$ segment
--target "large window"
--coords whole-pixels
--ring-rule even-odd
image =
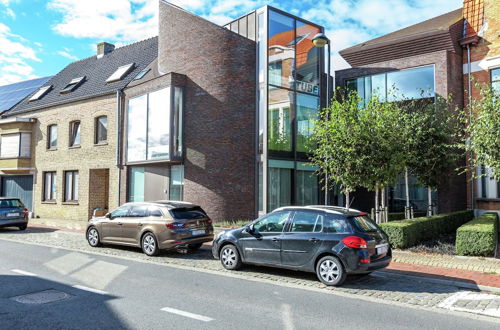
[[[271,211],[279,207],[284,206],[291,205],[292,201],[291,191],[292,193],[292,177],[294,166],[294,162],[290,161],[270,160],[268,166],[268,211]]]
[[[78,171],[65,171],[64,174],[64,201],[67,202],[77,202],[78,200],[79,175]]]
[[[75,147],[80,146],[80,121],[74,121],[70,123],[70,127],[69,146],[71,147]]]
[[[295,205],[306,205],[317,204],[319,196],[318,197],[319,189],[318,182],[318,178],[315,172],[318,168],[309,164],[311,163],[299,162],[298,161],[297,165],[296,178],[296,186],[295,190],[296,194],[295,199]]]
[[[107,116],[100,116],[95,119],[95,139],[94,143],[97,144],[102,144],[106,143],[107,139]]]
[[[127,152],[127,161],[132,162],[138,161],[170,159],[173,157],[181,158],[182,154],[183,143],[182,142],[182,117],[183,97],[182,88],[176,87],[168,87],[154,92],[130,99],[128,106]],[[173,131],[170,130],[173,125]]]
[[[175,200],[182,201],[183,199],[184,176],[184,166],[182,165],[173,165],[172,167],[171,165],[170,182],[170,195],[169,199],[171,200]]]
[[[269,91],[268,127],[268,148],[270,153],[277,152],[292,152],[292,115],[293,93],[286,89],[270,88]]]
[[[144,201],[145,189],[144,190],[145,178],[145,167],[131,167],[129,174],[129,198],[128,198],[130,202],[140,202]]]
[[[320,104],[318,97],[305,94],[297,93],[296,120],[297,120],[296,147],[297,152],[310,153],[314,150],[314,145],[311,140],[314,127],[314,122],[317,118]]]
[[[43,198],[42,196],[43,201],[54,202],[56,199],[56,174],[55,170],[50,172],[43,172]]]
[[[269,11],[268,53],[270,66],[269,67],[269,82],[281,87],[293,88],[295,60],[295,49],[296,45],[292,42],[295,40],[295,21],[293,18],[277,13],[273,11]]]
[[[490,71],[491,77],[491,83],[493,88],[496,92],[500,93],[500,68],[495,68]]]
[[[0,158],[20,158],[24,157],[28,158],[31,157],[31,133],[16,133],[12,134],[6,134],[1,136],[0,145]]]
[[[434,74],[434,66],[427,66],[408,69],[352,79],[346,82],[346,86],[348,90],[353,90],[357,91],[360,97],[367,101],[375,94],[382,100],[396,101],[405,98],[414,99],[435,97]]]
[[[53,124],[55,125],[49,125],[47,131],[47,148],[50,149],[56,149],[57,147],[57,125]]]

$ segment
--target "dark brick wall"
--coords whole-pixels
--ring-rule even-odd
[[[256,73],[255,42],[160,0],[159,29],[159,49],[158,68],[161,73],[175,72],[186,75],[184,116],[185,172],[184,200],[200,204],[215,221],[237,219],[250,219],[256,216],[256,169],[255,152],[256,130],[255,126],[256,116]]]
[[[457,106],[463,107],[462,70],[462,54],[446,50],[442,50],[431,53],[392,60],[376,63],[354,68],[336,71],[335,78],[336,86],[345,87],[346,80],[358,77],[371,75],[386,72],[433,64],[435,65],[435,89],[438,95],[446,98],[450,93]],[[456,171],[450,169],[449,173],[442,173],[446,179],[438,189],[438,208],[440,213],[449,212],[466,208],[466,179],[464,175],[458,175]],[[366,209],[373,204],[371,196],[368,196],[366,192],[362,192],[358,197],[355,193],[356,201],[356,206],[362,209]],[[462,159],[458,162],[457,167],[463,164],[464,160]]]

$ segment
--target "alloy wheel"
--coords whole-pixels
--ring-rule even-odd
[[[340,271],[336,263],[335,263],[331,260],[325,260],[320,264],[319,271],[320,275],[326,282],[333,283],[339,277],[340,273]]]
[[[99,235],[96,229],[95,228],[91,228],[88,232],[88,240],[91,246],[97,246],[99,243]]]
[[[151,234],[146,234],[143,239],[142,244],[143,250],[146,254],[151,256],[156,254],[157,252],[157,246],[156,241],[153,235]]]
[[[221,257],[222,261],[225,266],[230,267],[234,266],[236,262],[236,255],[234,251],[230,248],[225,248],[222,252]]]

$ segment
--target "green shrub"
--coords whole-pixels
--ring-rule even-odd
[[[388,216],[388,221],[395,221],[404,220],[405,218],[405,213],[403,212],[395,212],[393,213],[389,213]],[[415,210],[414,215],[415,218],[420,217],[424,217],[426,214],[426,212],[416,211]]]
[[[498,234],[498,217],[497,213],[484,213],[483,215],[463,225],[457,230],[456,237],[456,251],[459,255],[482,256],[492,256],[495,250]]]
[[[380,224],[380,226],[389,237],[389,240],[393,248],[405,248],[413,246],[423,241],[429,240],[444,234],[452,233],[459,227],[473,218],[473,211],[459,211],[451,213],[437,215],[430,217],[423,217],[398,221],[393,221],[386,223]]]

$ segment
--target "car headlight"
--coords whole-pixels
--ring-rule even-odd
[[[216,236],[216,239],[218,239],[223,235],[225,234],[225,231],[223,231],[219,232]]]

